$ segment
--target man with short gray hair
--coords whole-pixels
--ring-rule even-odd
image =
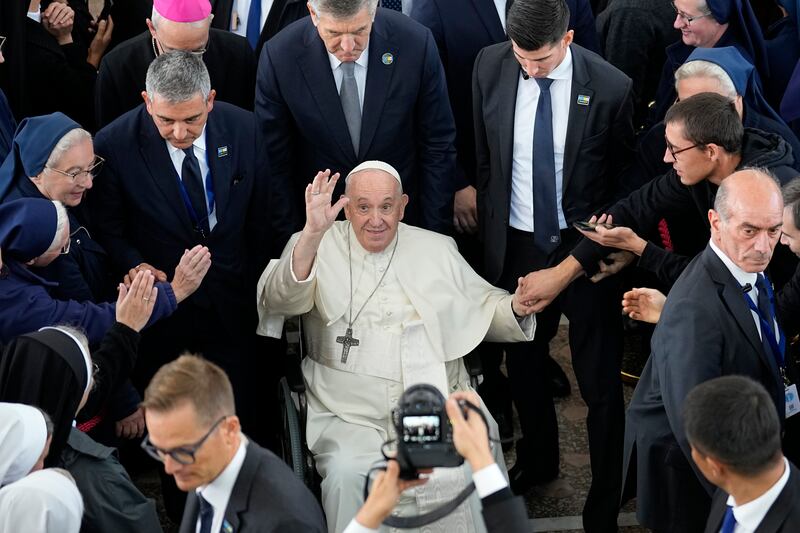
[[[252,113],[217,100],[206,66],[200,56],[184,51],[175,51],[157,57],[147,71],[143,104],[118,118],[96,134],[95,149],[106,158],[106,166],[98,182],[91,208],[97,224],[97,238],[106,249],[117,274],[133,277],[137,270],[150,269],[159,280],[172,271],[185,250],[201,243],[208,247],[212,256],[212,268],[195,295],[181,307],[181,312],[158,328],[152,328],[142,337],[142,357],[134,375],[134,383],[143,387],[158,368],[187,349],[200,353],[225,369],[234,385],[238,411],[245,429],[255,440],[264,440],[263,425],[254,413],[259,401],[253,397],[260,388],[252,382],[259,373],[254,363],[256,311],[248,283],[263,266],[268,240],[264,233],[264,176],[255,166],[255,133]]]
[[[220,99],[248,110],[252,110],[256,59],[246,39],[232,33],[210,27],[213,17],[209,0],[154,0],[151,19],[146,20],[149,30],[120,44],[103,59],[98,74],[95,102],[95,113],[98,128],[102,128],[127,111],[136,107],[140,102],[139,95],[144,87],[145,73],[153,59],[164,53],[175,50],[184,50],[198,55],[206,65]]]
[[[409,223],[446,234],[451,229],[455,176],[455,125],[449,102],[444,74],[434,39],[428,29],[396,11],[378,7],[378,0],[311,0],[308,4],[310,16],[292,24],[266,43],[260,56],[256,88],[256,115],[260,148],[268,158],[272,197],[276,200],[272,223],[284,243],[294,231],[301,229],[305,180],[321,168],[345,175],[364,160],[381,160],[391,164],[400,174],[404,189],[411,199],[406,216]],[[336,197],[344,190],[341,182],[336,191]]]

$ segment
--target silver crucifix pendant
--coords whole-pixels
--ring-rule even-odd
[[[347,328],[344,336],[336,336],[336,342],[342,344],[343,348],[341,360],[341,363],[346,363],[349,352],[351,346],[359,346],[359,339],[352,337],[352,328]]]

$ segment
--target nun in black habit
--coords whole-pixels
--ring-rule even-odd
[[[105,398],[124,380],[135,362],[139,336],[136,330],[144,325],[152,309],[132,299],[118,308],[118,321],[110,329],[99,350],[90,356],[86,339],[79,331],[66,327],[49,327],[16,338],[7,346],[0,357],[0,401],[23,403],[37,407],[50,414],[54,427],[51,448],[44,465],[66,468],[72,475],[84,499],[85,509],[81,532],[161,532],[154,502],[141,494],[116,458],[115,450],[99,444],[73,426],[75,415],[84,407],[90,395]],[[144,276],[137,276],[138,281],[131,286],[134,293],[145,290]],[[152,277],[149,284],[152,290]]]

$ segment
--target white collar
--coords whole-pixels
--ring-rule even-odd
[[[784,456],[784,472],[777,482],[769,489],[759,497],[741,506],[737,506],[733,497],[729,495],[726,505],[733,506],[733,513],[737,523],[747,531],[756,531],[759,526],[787,483],[790,473],[790,466],[787,459]]]
[[[366,69],[368,65],[368,60],[369,40],[365,48],[355,63]],[[340,66],[342,62],[334,55],[327,51],[332,71],[334,71]]]
[[[571,48],[567,46],[567,50],[563,61],[546,77],[555,80],[562,79],[572,79],[572,57]]]
[[[200,135],[193,143],[193,147],[198,149],[205,153],[206,149],[206,138],[205,131],[207,126],[207,122]],[[177,152],[182,150],[182,149],[174,147],[170,142],[165,140],[165,142],[168,148],[170,156],[174,155]]]
[[[200,495],[209,503],[213,506],[215,513],[224,513],[227,507],[229,499],[242,466],[245,459],[248,440],[243,434],[240,434],[240,444],[235,455],[225,468],[211,483],[197,488],[196,491]]]
[[[758,273],[750,273],[743,270],[732,261],[714,242],[712,238],[709,242],[711,248],[742,287],[750,283],[751,291],[755,286],[758,277]]]

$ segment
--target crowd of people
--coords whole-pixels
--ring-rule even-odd
[[[800,416],[797,337],[800,325],[800,1],[790,0],[108,0],[102,5],[85,0],[3,0],[0,4],[0,532],[162,532],[164,521],[127,471],[158,466],[165,515],[185,533],[294,531],[366,533],[407,521],[465,499],[425,531],[530,531],[523,496],[567,494],[560,468],[559,430],[554,399],[572,392],[549,347],[566,315],[572,366],[586,410],[591,480],[582,515],[585,532],[616,532],[620,507],[635,497],[638,523],[654,531],[739,533],[800,530]],[[421,471],[415,479],[385,455],[385,444],[404,440],[392,414],[406,388],[424,382],[448,398],[441,420],[426,414],[425,441],[437,441],[447,423],[464,466]],[[319,483],[304,483],[279,456],[285,437],[277,382],[296,371],[304,378],[303,435]],[[646,362],[629,407],[624,404],[621,369],[625,332],[635,326]],[[303,354],[299,369],[288,366],[286,325],[300,316]],[[480,361],[481,385],[475,391],[466,359]],[[506,466],[502,451],[516,448],[516,464]]]

